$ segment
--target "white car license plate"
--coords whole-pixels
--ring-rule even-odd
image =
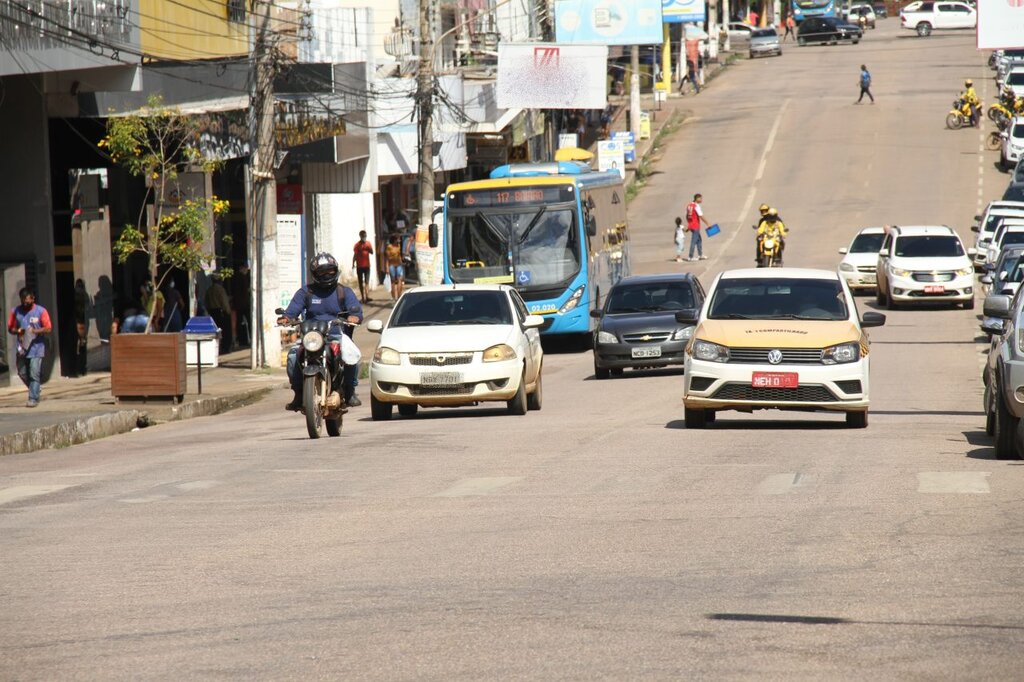
[[[868,284],[873,284],[877,283],[876,275],[863,275],[861,278],[862,282]]]
[[[631,349],[632,358],[656,358],[661,357],[662,351],[660,347],[644,347],[640,348],[635,348]]]
[[[455,372],[436,372],[432,373],[424,373],[420,375],[421,384],[425,386],[450,386],[462,383],[462,377],[461,373]]]
[[[928,285],[924,287],[924,294],[941,294],[945,293],[946,289],[943,285]]]

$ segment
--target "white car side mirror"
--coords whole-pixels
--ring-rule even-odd
[[[845,255],[849,252],[847,247],[843,247],[838,250],[839,255],[840,254]]]
[[[366,326],[368,331],[374,333],[381,333],[384,327],[383,321],[378,319],[374,319],[369,321]]]
[[[539,315],[528,315],[525,319],[523,323],[523,327],[529,329],[542,327],[545,323],[545,318]]]

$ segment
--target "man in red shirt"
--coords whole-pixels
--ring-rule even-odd
[[[694,257],[695,248],[700,260],[706,260],[702,250],[701,221],[703,221],[705,226],[709,226],[708,220],[704,217],[702,207],[702,195],[698,193],[694,195],[693,201],[686,206],[686,217],[687,227],[691,237],[688,261],[694,261],[699,259]]]
[[[371,264],[370,257],[374,252],[372,244],[366,239],[367,235],[366,231],[362,229],[359,233],[360,240],[354,245],[353,266],[356,269],[361,301],[364,303],[369,303],[367,292],[369,287],[369,280]]]

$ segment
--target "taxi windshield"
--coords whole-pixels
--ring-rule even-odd
[[[849,314],[843,290],[839,280],[799,278],[722,278],[714,291],[707,319],[725,320],[730,319],[772,320],[794,319],[799,320],[833,321],[849,319]]]

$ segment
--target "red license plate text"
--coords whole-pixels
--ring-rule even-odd
[[[924,287],[924,293],[929,294],[941,294],[945,293],[945,287],[941,285],[928,285]]]
[[[799,384],[798,377],[798,373],[792,372],[754,372],[752,375],[752,386],[755,388],[798,388]]]

